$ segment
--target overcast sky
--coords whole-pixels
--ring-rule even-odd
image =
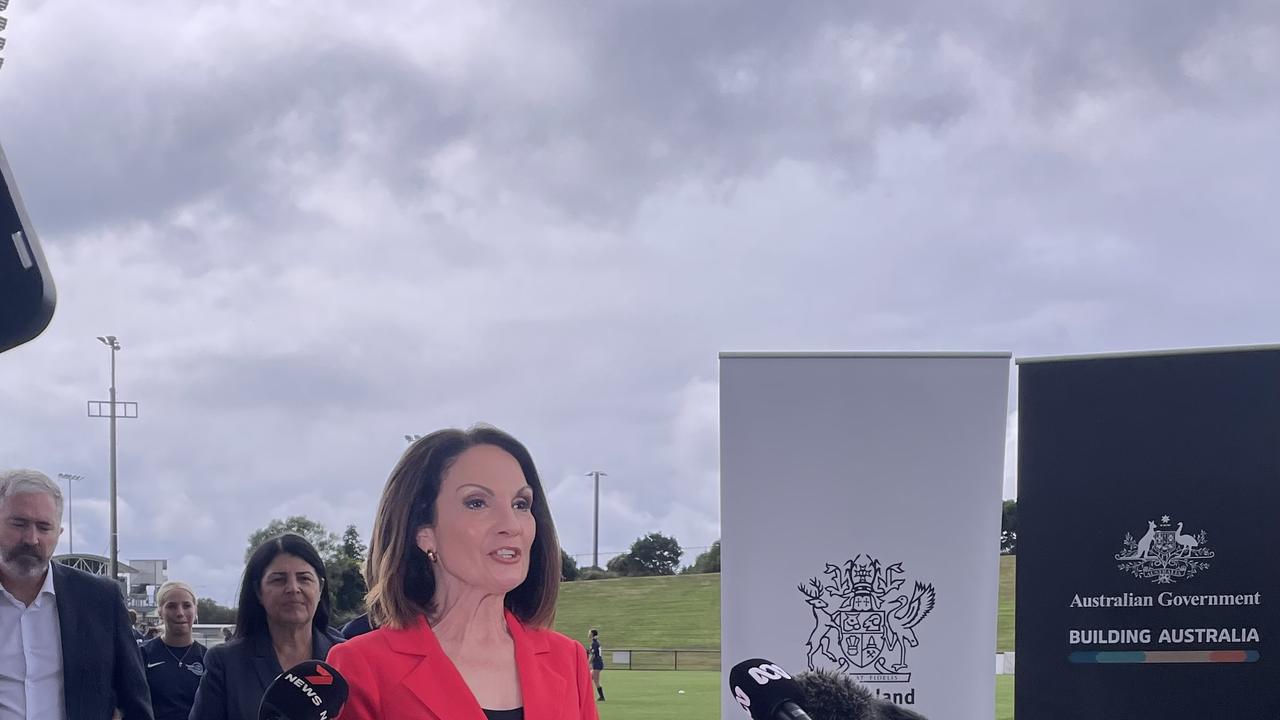
[[[1276,187],[1280,181],[1280,6],[1270,0],[1025,3],[985,0],[896,3],[688,1],[332,2],[134,0],[126,3],[13,0],[0,80],[0,136],[58,282],[58,315],[40,340],[0,356],[0,464],[86,475],[74,489],[76,551],[107,550],[107,421],[85,418],[85,400],[106,399],[109,354],[93,337],[119,335],[119,397],[140,403],[141,417],[120,424],[121,558],[170,558],[170,575],[225,603],[234,597],[247,535],[273,518],[305,513],[337,531],[354,522],[366,539],[380,488],[410,434],[486,421],[511,431],[531,448],[546,482],[562,542],[572,555],[591,552],[591,470],[603,469],[601,550],[616,550],[654,529],[697,548],[718,539],[718,352],[728,350],[1009,350],[1019,356],[1280,341]]]

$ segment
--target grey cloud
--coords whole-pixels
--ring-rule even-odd
[[[481,3],[372,8],[203,3],[198,10],[156,3],[107,12],[25,0],[27,47],[14,34],[0,83],[0,129],[58,274],[61,308],[41,340],[0,358],[0,461],[105,478],[106,424],[84,418],[84,400],[104,396],[106,363],[94,335],[121,335],[121,392],[142,404],[142,417],[121,427],[121,466],[132,511],[126,551],[182,558],[181,571],[219,588],[235,576],[246,535],[275,516],[305,511],[338,529],[353,521],[367,534],[378,493],[408,434],[485,420],[510,430],[530,446],[550,487],[561,536],[571,553],[590,550],[590,469],[607,470],[602,548],[620,548],[650,529],[671,532],[688,545],[708,545],[718,534],[715,386],[718,350],[1007,349],[1030,354],[1274,341],[1275,187],[1277,14],[1267,3],[1012,6],[1002,3],[876,5]],[[83,537],[101,537],[102,523],[88,504]]]
[[[570,214],[602,222],[668,183],[688,180],[726,182],[766,170],[782,158],[830,165],[859,178],[870,172],[876,138],[887,129],[915,125],[937,130],[960,118],[980,102],[965,68],[948,55],[957,44],[1010,71],[1041,107],[1062,108],[1084,95],[1137,86],[1174,93],[1192,86],[1181,61],[1211,37],[1277,19],[1261,4],[1188,3],[1170,5],[1060,5],[1013,14],[982,3],[960,12],[951,3],[906,9],[825,4],[798,6],[663,3],[608,8],[558,3],[503,5],[516,31],[477,31],[476,41],[511,43],[504,51],[480,47],[454,76],[423,65],[402,46],[321,26],[312,12],[293,25],[274,19],[285,38],[254,34],[249,14],[221,18],[216,35],[188,34],[223,51],[192,49],[181,38],[206,18],[169,13],[177,28],[156,30],[156,20],[109,37],[86,28],[101,16],[63,24],[61,41],[86,41],[101,60],[88,66],[79,52],[61,58],[84,75],[74,93],[53,82],[29,87],[32,105],[58,107],[57,117],[18,115],[11,133],[25,139],[14,163],[29,168],[28,183],[51,233],[83,226],[82,219],[133,220],[208,197],[258,220],[287,225],[292,165],[313,173],[338,172],[353,158],[406,204],[434,189],[418,165],[452,143],[469,143],[487,167],[477,202],[504,188],[541,197]],[[550,71],[522,62],[525,54],[558,56]],[[71,117],[94,117],[88,128],[68,122]],[[56,27],[47,28],[43,42],[59,41]]]

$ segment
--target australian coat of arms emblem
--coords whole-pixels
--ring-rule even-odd
[[[1150,519],[1145,534],[1135,540],[1131,532],[1125,535],[1123,551],[1114,555],[1120,570],[1132,573],[1135,577],[1148,579],[1157,584],[1171,584],[1181,579],[1194,577],[1198,572],[1209,567],[1208,559],[1212,559],[1216,554],[1206,546],[1207,535],[1203,529],[1195,535],[1184,532],[1184,522],[1173,523],[1169,515],[1163,515],[1158,522]]]
[[[840,566],[827,564],[825,571],[828,581],[824,582],[815,577],[798,587],[812,610],[814,627],[806,643],[808,668],[818,670],[819,654],[840,670],[863,682],[909,682],[907,652],[920,644],[915,629],[935,607],[935,591],[932,584],[916,582],[910,592],[901,591],[905,581],[901,562],[884,568],[879,560],[868,556],[859,555]]]

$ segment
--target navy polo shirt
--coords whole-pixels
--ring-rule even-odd
[[[140,650],[150,691],[155,720],[187,720],[198,687],[205,670],[203,661],[206,648],[197,641],[185,648],[170,647],[164,644],[160,636],[141,644]]]

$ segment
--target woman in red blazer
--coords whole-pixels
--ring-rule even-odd
[[[382,720],[386,718],[420,718],[424,720],[599,720],[583,646],[549,629],[560,579],[560,550],[543,488],[529,452],[514,437],[489,426],[477,426],[465,431],[448,429],[422,437],[407,450],[386,483],[375,520],[367,566],[369,619],[378,629],[333,648],[328,661],[349,680],[350,696],[341,720]]]

